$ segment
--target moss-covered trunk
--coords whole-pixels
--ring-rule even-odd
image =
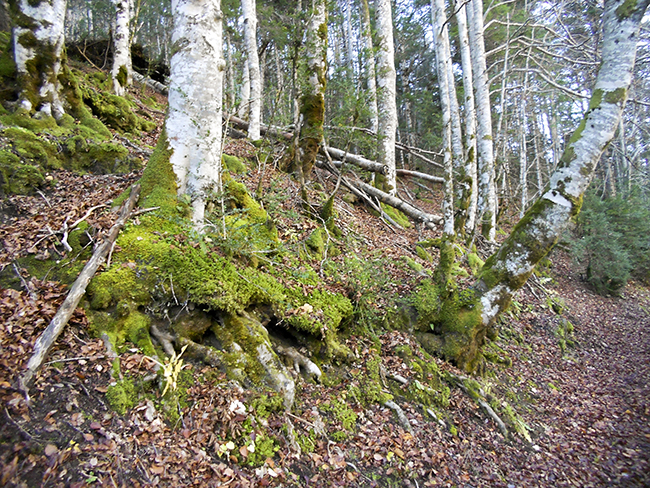
[[[299,70],[301,95],[299,100],[300,122],[300,129],[297,134],[298,140],[298,154],[292,170],[301,172],[303,178],[308,180],[316,160],[317,155],[323,140],[324,109],[325,105],[324,95],[326,86],[327,57],[327,8],[325,0],[319,0],[315,3],[310,22],[302,61]]]
[[[20,88],[19,106],[31,114],[39,112],[46,116],[53,116],[59,121],[65,112],[60,94],[61,88],[59,78],[64,41],[64,20],[66,9],[66,0],[33,1],[19,0],[10,0],[9,4],[13,30],[14,55],[18,76],[18,84]]]

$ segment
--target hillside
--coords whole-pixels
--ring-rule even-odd
[[[588,290],[562,249],[554,252],[547,267],[517,294],[509,312],[499,322],[499,338],[487,347],[485,374],[470,378],[451,365],[426,353],[414,337],[410,317],[427,297],[425,292],[439,259],[436,248],[425,246],[440,234],[411,224],[403,228],[385,222],[341,187],[335,194],[329,218],[320,211],[338,183],[335,177],[317,168],[308,191],[312,209],[302,207],[299,183],[276,168],[283,146],[269,141],[260,148],[238,138],[224,144],[229,177],[245,204],[231,208],[227,239],[219,240],[220,224],[208,242],[180,232],[183,208],[178,209],[179,228],[152,228],[157,209],[134,217],[115,247],[111,266],[105,266],[36,378],[28,405],[14,383],[32,351],[33,343],[55,313],[69,285],[116,218],[118,208],[109,206],[143,176],[141,167],[151,155],[162,124],[165,99],[142,88],[130,95],[152,132],[126,135],[112,127],[110,142],[129,152],[130,172],[100,175],[89,172],[92,165],[75,169],[42,168],[42,179],[31,194],[7,196],[2,203],[0,395],[3,401],[0,452],[1,484],[9,486],[151,486],[647,486],[650,482],[650,291],[632,282],[620,297],[601,297]],[[157,244],[184,255],[231,261],[240,279],[255,277],[257,286],[278,283],[287,298],[282,316],[276,299],[258,300],[272,309],[265,325],[275,346],[293,349],[321,366],[320,381],[292,373],[297,387],[291,411],[284,412],[282,397],[254,380],[255,367],[247,365],[242,380],[186,351],[174,396],[164,395],[152,355],[164,362],[163,345],[118,332],[111,347],[101,337],[100,314],[154,317],[185,313],[196,323],[204,319],[190,298],[202,296],[182,275],[170,274],[169,283],[152,280],[170,301],[163,306],[154,299],[100,300],[103,286],[117,273],[133,274],[135,287],[145,284],[165,262],[141,253],[140,241],[157,252]],[[406,180],[399,192],[425,210],[437,214],[441,199],[439,188],[426,189]],[[341,310],[336,332],[310,333],[309,324],[329,324],[327,310]],[[467,261],[455,274],[459,283],[471,281],[472,269]],[[25,158],[3,127],[2,146]],[[34,138],[64,137],[33,127]],[[102,79],[102,73],[86,70],[88,83]],[[205,332],[201,345],[224,341]],[[254,211],[264,216],[260,222],[246,220]],[[83,233],[70,230],[83,218]],[[479,245],[478,254],[489,255],[488,245]],[[407,224],[402,215],[386,210],[395,219]],[[109,293],[123,293],[121,281]],[[185,268],[189,280],[201,275]],[[72,252],[60,241],[67,235]]]

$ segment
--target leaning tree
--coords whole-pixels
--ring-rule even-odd
[[[417,335],[426,347],[452,360],[465,370],[474,371],[482,365],[481,348],[499,316],[509,305],[514,293],[524,285],[537,265],[552,249],[567,226],[580,211],[583,195],[587,188],[603,151],[614,136],[619,125],[632,79],[641,22],[650,0],[606,0],[603,15],[602,59],[591,97],[588,111],[567,145],[558,167],[542,195],[518,223],[497,251],[486,262],[472,288],[457,290],[449,277],[453,260],[453,246],[442,244],[439,277],[443,288],[439,308],[427,326],[433,329],[422,331]]]

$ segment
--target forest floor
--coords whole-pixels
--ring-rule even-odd
[[[500,323],[499,353],[513,360],[510,366],[490,363],[481,383],[485,395],[501,401],[501,411],[512,411],[519,425],[510,427],[507,437],[469,394],[452,385],[448,406],[434,412],[396,396],[412,428],[408,432],[390,409],[378,404],[363,406],[350,396],[348,386],[360,377],[370,361],[371,338],[351,333],[345,343],[357,356],[345,381],[334,386],[300,381],[293,411],[254,418],[250,406],[258,397],[219,376],[189,385],[179,421],[172,426],[149,398],[120,416],[110,408],[105,394],[113,379],[110,358],[102,341],[91,336],[83,309],[78,309],[31,387],[29,404],[15,388],[15,380],[31,354],[33,344],[65,298],[66,288],[44,276],[28,276],[20,269],[22,289],[0,289],[0,486],[232,486],[348,486],[561,487],[650,486],[650,289],[631,282],[620,297],[602,297],[588,290],[564,251],[553,252],[547,279],[534,278],[518,293],[511,308]],[[139,173],[117,176],[74,175],[64,171],[52,173],[55,183],[39,195],[7,198],[2,209],[0,264],[11,267],[18,254],[56,252],[38,242],[48,231],[80,218],[91,208],[111,200],[139,178]],[[418,229],[393,230],[359,206],[338,202],[340,225],[363,237],[367,255],[384,267],[404,253],[415,257],[415,242],[423,237]],[[376,332],[381,345],[381,362],[385,373],[413,382],[416,376],[399,353],[399,346],[416,344],[407,332],[386,330]],[[267,437],[252,439],[258,447],[273,436],[278,447],[273,456],[257,460],[249,442],[229,445],[221,440],[243,432],[256,421],[264,426]],[[150,374],[154,364],[135,348],[120,352],[122,371],[134,376]],[[99,236],[109,228],[116,215],[107,208],[94,210],[87,219]],[[282,202],[299,209],[298,190],[287,176],[269,169],[262,184],[268,189],[281,180],[296,196],[295,202]],[[395,275],[380,293],[406,293],[411,277]],[[299,455],[286,427],[294,429],[294,437],[308,439]],[[278,222],[281,236],[308,231]],[[188,368],[195,378],[204,377],[206,366],[189,363]],[[460,375],[451,365],[436,359],[439,369]],[[261,176],[253,172],[245,182],[254,186]],[[242,151],[241,143],[231,143],[230,152]],[[565,302],[560,314],[551,304]],[[381,312],[382,294],[374,297]]]

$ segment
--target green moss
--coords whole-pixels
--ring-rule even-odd
[[[14,154],[8,151],[0,150],[0,196],[15,194],[24,195],[32,193],[36,189],[44,184],[45,180],[39,168],[35,166],[21,163],[20,159]]]
[[[467,253],[467,260],[468,264],[474,275],[478,275],[482,268],[485,263],[475,252]]]
[[[125,379],[109,386],[105,396],[111,406],[118,414],[123,415],[137,404],[137,395],[132,379]]]
[[[313,231],[305,241],[305,244],[317,259],[322,259],[325,248],[325,242],[323,238],[324,230],[320,228],[318,228]]]
[[[424,273],[425,271],[425,267],[415,261],[411,258],[405,255],[404,259],[406,263],[409,268],[417,273]]]
[[[223,163],[226,169],[228,169],[231,173],[240,174],[247,172],[247,168],[242,159],[231,155],[223,154],[222,159]]]
[[[371,353],[365,363],[365,374],[358,374],[358,386],[350,386],[350,393],[365,406],[375,403],[383,404],[387,401],[392,400],[393,396],[389,393],[385,391],[382,385],[380,371],[381,361],[381,357],[375,349],[371,349]]]
[[[148,316],[136,311],[131,311],[122,326],[125,331],[129,341],[139,347],[144,354],[148,356],[155,357],[156,353],[149,334],[150,320]]]
[[[392,219],[399,225],[402,227],[407,228],[412,227],[409,219],[404,213],[397,209],[389,205],[383,204],[385,203],[380,203],[382,210]]]
[[[10,127],[3,130],[1,134],[12,141],[13,149],[18,156],[26,162],[48,169],[57,169],[62,167],[63,163],[59,157],[56,146],[44,139],[37,136],[29,130],[17,127]]]
[[[433,258],[431,254],[422,247],[418,245],[416,245],[416,253],[420,259],[421,259],[428,262],[433,262]]]
[[[119,96],[103,92],[99,92],[87,86],[82,86],[81,89],[83,100],[90,108],[93,114],[97,117],[104,123],[116,130],[123,132],[138,133],[142,130],[148,132],[152,131],[155,127],[155,123],[137,115],[138,107],[127,99]]]
[[[348,432],[352,432],[355,430],[357,419],[357,414],[349,406],[344,395],[341,397],[334,397],[331,401],[321,404],[320,409],[325,412],[331,413],[336,422],[339,422],[344,431]]]
[[[279,395],[275,393],[270,393],[268,394],[262,394],[255,398],[250,402],[250,406],[257,419],[266,419],[273,413],[284,413],[284,399]]]
[[[411,299],[412,303],[415,307],[418,313],[418,318],[419,328],[427,330],[437,321],[442,304],[439,288],[431,279],[425,279],[419,284],[417,291]]]
[[[144,207],[161,207],[161,215],[171,216],[177,213],[176,209],[177,205],[177,179],[170,161],[172,153],[165,130],[163,129],[155,149],[144,171],[140,181],[141,187],[141,194],[140,199]]]
[[[127,66],[121,65],[118,70],[118,72],[116,78],[118,82],[122,87],[126,87],[127,86],[128,76],[128,71],[126,67]]]
[[[616,10],[616,14],[619,20],[623,20],[628,18],[636,12],[637,6],[637,0],[625,0]]]
[[[613,104],[621,104],[626,100],[627,96],[627,89],[622,87],[615,90],[605,93],[605,102]]]

